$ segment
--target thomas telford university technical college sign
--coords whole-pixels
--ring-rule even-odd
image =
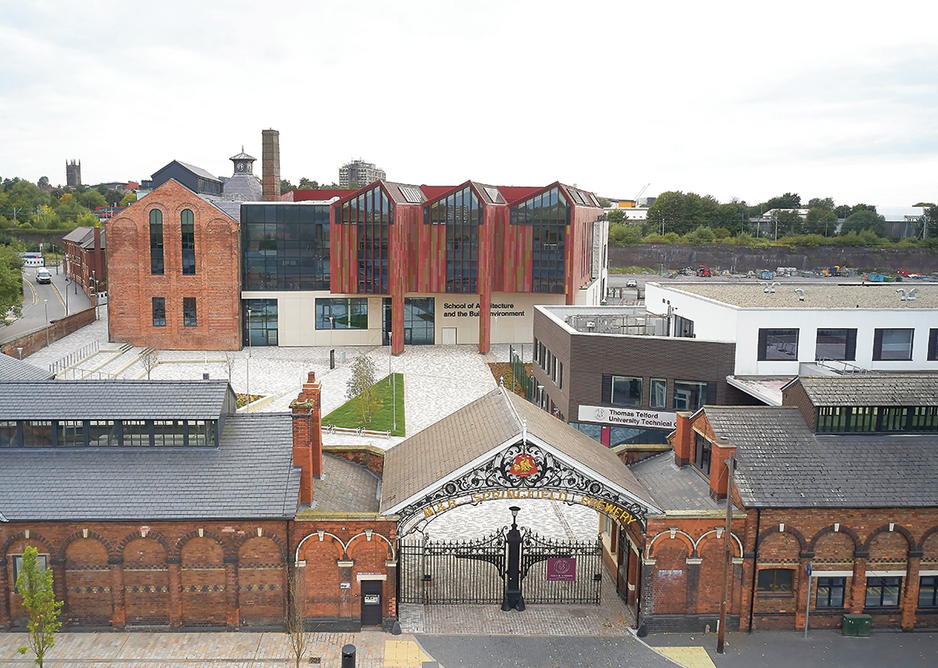
[[[578,412],[578,421],[643,428],[667,429],[672,430],[676,428],[676,412],[651,411],[635,409],[580,405]]]

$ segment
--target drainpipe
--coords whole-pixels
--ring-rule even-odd
[[[758,558],[758,541],[761,530],[761,509],[757,509],[756,540],[753,552],[753,559],[751,585],[750,615],[748,632],[750,635],[753,631],[754,607],[756,597],[757,564]]]

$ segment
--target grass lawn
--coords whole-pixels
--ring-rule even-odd
[[[394,415],[392,411],[394,390],[389,382],[390,376],[378,381],[374,386],[378,401],[378,407],[372,417],[372,421],[367,423],[362,422],[360,414],[353,400],[348,401],[322,419],[322,425],[328,425],[333,424],[337,427],[348,428],[356,428],[363,427],[368,430],[381,431],[391,430],[393,436],[405,436],[404,386],[403,375],[395,372],[396,404],[396,431],[394,427]]]

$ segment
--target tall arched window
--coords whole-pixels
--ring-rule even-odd
[[[196,266],[195,259],[194,218],[193,212],[188,209],[184,209],[181,214],[182,261],[183,275],[194,275]]]
[[[150,249],[151,261],[151,274],[163,275],[164,271],[163,230],[162,219],[162,212],[158,209],[152,209],[149,214]]]

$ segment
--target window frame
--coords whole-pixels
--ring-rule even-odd
[[[757,575],[756,592],[758,597],[793,597],[794,595],[795,568],[764,568],[758,570]],[[772,573],[771,584],[763,582],[769,578],[763,575]],[[783,582],[779,585],[779,574],[787,572],[787,576],[782,578]],[[783,588],[785,585],[784,581],[787,577],[787,589]]]
[[[757,361],[799,361],[800,328],[759,328],[758,333]],[[794,334],[793,353],[784,352],[783,347],[793,343],[784,339],[790,336]],[[774,347],[775,355],[770,356],[770,352]]]
[[[20,594],[16,584],[20,570],[22,569],[23,553],[18,554],[12,554],[10,555],[13,567],[12,593],[19,595]],[[40,573],[44,572],[49,567],[48,562],[49,554],[39,553],[37,556],[37,563],[40,568]]]
[[[901,604],[903,576],[886,576],[882,577],[867,577],[865,596],[864,599],[864,609],[898,608]],[[895,598],[895,603],[887,604],[883,602],[886,597],[886,590],[894,587],[896,591]],[[878,590],[878,603],[874,602],[871,603],[871,592],[875,600],[875,591]]]
[[[815,597],[815,609],[839,609],[844,607],[846,600],[846,577],[827,576],[817,575],[817,587]],[[822,605],[822,589],[825,586],[827,590],[824,603]],[[836,596],[839,591],[839,605],[835,604]]]
[[[167,327],[166,301],[166,297],[152,297],[151,301],[152,319],[152,327]],[[158,317],[161,313],[162,318]]]
[[[874,331],[874,337],[872,359],[874,361],[911,361],[913,357],[915,328],[876,328]],[[883,357],[883,340],[888,332],[896,333],[899,332],[908,332],[907,356],[901,357],[893,356]]]
[[[856,347],[857,329],[853,328],[819,328],[816,330],[815,343],[815,360],[826,359],[840,361],[856,361]],[[844,332],[844,351],[842,357],[834,357],[827,355],[820,355],[818,349],[821,344],[820,339],[822,332],[828,333],[827,336],[833,336],[833,332]]]
[[[198,327],[197,304],[196,297],[183,297],[183,323],[184,327]]]
[[[938,329],[934,328],[930,328],[928,336],[927,361],[938,361]]]
[[[709,402],[710,382],[704,381],[674,380],[672,386],[672,405],[674,411],[688,411],[695,412],[705,405]],[[685,389],[695,384],[698,397],[697,406],[691,406],[678,407],[678,398],[677,394],[679,389]],[[681,404],[685,403],[682,397]]]
[[[609,403],[615,406],[636,407],[642,407],[643,378],[639,377],[610,374],[610,388]],[[627,394],[631,402],[624,403],[616,401],[616,388],[617,382],[628,386]],[[635,399],[636,393],[634,389],[637,381],[637,399]]]
[[[919,595],[917,603],[917,608],[938,608],[938,576],[921,576],[919,586]],[[927,602],[923,605],[923,592],[928,592],[930,589],[930,594],[931,602]],[[931,581],[926,588],[926,580]]]
[[[181,254],[182,275],[196,275],[194,211],[186,207],[180,214]]]
[[[663,410],[667,408],[668,395],[667,390],[667,378],[650,378],[649,383],[649,408]],[[658,388],[662,388],[660,395],[660,404],[657,400],[658,396]]]
[[[150,271],[151,275],[165,275],[165,254],[164,243],[163,220],[162,210],[154,208],[149,211],[148,217],[149,221]]]

